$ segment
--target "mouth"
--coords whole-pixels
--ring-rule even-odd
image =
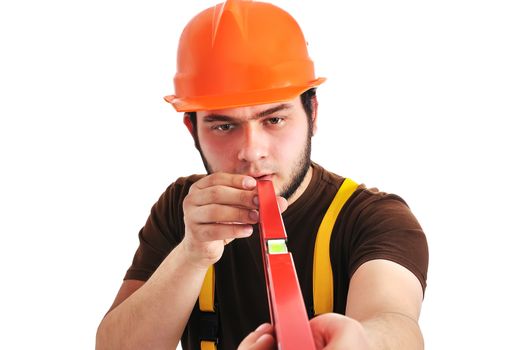
[[[252,175],[252,177],[253,177],[257,180],[272,180],[273,176],[273,174],[267,174],[265,175],[256,176]]]

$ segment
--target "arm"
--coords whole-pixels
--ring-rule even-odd
[[[386,260],[373,260],[363,264],[352,277],[348,294],[346,316],[333,313],[320,315],[310,320],[310,324],[317,349],[354,350],[416,350],[424,348],[423,339],[417,322],[422,301],[422,288],[416,277],[409,271],[400,265]],[[271,325],[264,325],[248,335],[240,345],[238,350],[274,350],[274,344]]]
[[[200,290],[206,270],[187,264],[184,249],[181,244],[173,250],[147,282],[128,280],[124,281],[121,287],[112,307],[99,326],[96,345],[96,349],[142,349],[150,347],[156,349],[175,348],[179,341]]]
[[[361,330],[370,349],[374,350],[389,349],[400,349],[411,350],[424,349],[424,343],[418,322],[423,296],[421,284],[412,272],[398,264],[387,260],[371,260],[360,266],[351,279],[348,294],[346,312],[347,316],[359,322]]]
[[[124,282],[110,310],[98,328],[96,349],[174,349],[179,341],[198,297],[207,268],[221,257],[225,244],[236,238],[246,237],[253,233],[251,224],[257,223],[256,206],[254,202],[256,180],[243,175],[213,174],[202,179],[193,184],[183,203],[185,226],[185,237],[179,245],[172,250],[146,283],[130,280]]]
[[[428,251],[425,236],[418,222],[402,199],[393,195],[380,195],[379,199],[370,203],[362,212],[356,223],[357,242],[350,246],[350,254],[355,257],[370,256],[390,256],[399,260],[390,261],[385,258],[372,258],[356,268],[349,283],[345,315],[359,322],[370,349],[403,349],[408,350],[423,349],[424,343],[418,323],[423,297],[423,287],[420,281],[425,282],[428,263]],[[401,264],[393,261],[406,261],[408,268]],[[350,271],[353,271],[354,262],[350,261]]]

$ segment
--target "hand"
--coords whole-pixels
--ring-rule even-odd
[[[346,349],[361,350],[366,350],[370,349],[366,339],[366,335],[363,327],[361,323],[349,317],[340,314],[332,313],[326,313],[318,316],[310,320],[310,324],[316,348],[317,349],[348,350]]]
[[[203,268],[207,268],[220,259],[225,245],[236,239],[250,236],[253,231],[252,225],[257,223],[259,218],[257,201],[256,180],[252,177],[238,174],[214,173],[203,178],[193,184],[183,202],[183,206],[185,229],[185,236],[182,243],[192,262]],[[279,205],[283,211],[287,206],[287,201],[279,196]]]
[[[370,349],[362,325],[357,321],[346,316],[333,313],[328,313],[316,317],[310,320],[310,324],[315,344],[316,350],[346,350],[350,349],[357,350],[366,350]],[[275,344],[272,325],[267,324],[263,324],[245,338],[239,346],[237,350],[275,350]]]

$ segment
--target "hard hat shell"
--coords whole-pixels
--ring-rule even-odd
[[[326,78],[315,78],[314,65],[308,54],[306,41],[300,27],[291,15],[273,4],[243,0],[227,0],[226,2],[207,9],[195,16],[187,25],[181,35],[178,49],[177,72],[174,78],[175,95],[165,96],[166,101],[172,104],[179,112],[220,109],[285,101],[292,99],[312,87],[320,85]]]

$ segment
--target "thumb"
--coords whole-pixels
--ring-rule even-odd
[[[280,212],[283,213],[287,208],[288,207],[288,203],[286,199],[282,197],[277,197],[277,201]]]

